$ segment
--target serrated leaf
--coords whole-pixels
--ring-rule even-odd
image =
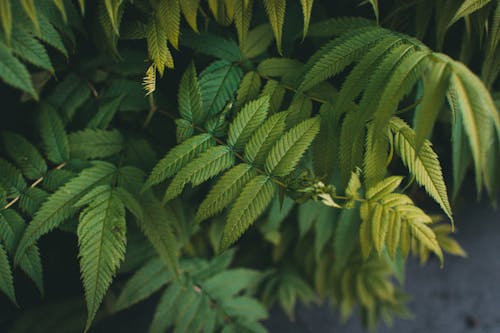
[[[38,96],[35,90],[31,81],[30,76],[25,66],[14,57],[7,46],[0,41],[0,78],[6,83],[14,87],[22,90],[32,96],[33,98],[38,99]]]
[[[449,21],[447,24],[446,28],[450,27],[456,22],[462,18],[471,14],[485,6],[492,1],[490,0],[464,0],[463,2],[457,10],[454,15]]]
[[[438,203],[449,218],[453,221],[452,213],[448,198],[446,187],[443,177],[438,157],[433,150],[429,141],[424,141],[420,151],[417,150],[417,145],[415,132],[400,119],[394,117],[391,121],[391,129],[395,134],[395,147],[396,151],[410,171],[415,177],[417,183],[424,187],[431,197]]]
[[[179,86],[178,98],[179,112],[183,118],[191,122],[198,123],[202,120],[202,104],[201,93],[196,74],[196,70],[193,63],[192,63],[185,72],[182,77]]]
[[[228,138],[228,144],[236,150],[241,150],[248,141],[250,137],[254,132],[266,119],[269,109],[269,96],[265,96],[246,104],[231,123],[229,127]]]
[[[197,21],[197,14],[199,6],[200,0],[181,0],[180,3],[180,7],[183,14],[190,27],[196,32],[198,32]]]
[[[378,183],[367,189],[366,194],[366,198],[370,200],[376,200],[383,197],[388,194],[393,192],[394,190],[398,188],[404,178],[400,176],[392,176],[383,180]]]
[[[118,96],[104,102],[99,106],[98,111],[91,119],[86,126],[91,129],[106,129],[109,125],[113,119],[116,113],[119,109],[122,102],[126,95],[123,94]]]
[[[6,37],[7,42],[9,45],[11,36],[13,23],[12,20],[12,12],[10,0],[0,0],[0,19],[3,31]]]
[[[205,32],[198,34],[187,31],[183,31],[181,40],[180,41],[181,45],[191,48],[197,52],[213,57],[231,62],[236,62],[241,60],[240,51],[237,44],[233,41],[220,36]]]
[[[132,277],[128,280],[116,302],[114,309],[116,311],[120,311],[129,307],[147,298],[168,283],[171,277],[163,264],[159,258],[153,258],[144,264],[141,268],[136,271]]]
[[[285,17],[286,4],[286,0],[264,0],[264,5],[271,25],[275,36],[278,50],[281,55],[282,49],[281,45],[282,37],[283,26]]]
[[[2,136],[4,147],[7,153],[21,170],[25,177],[34,180],[43,177],[47,170],[47,166],[45,161],[36,147],[23,137],[15,133],[9,132],[4,132]]]
[[[97,185],[109,180],[116,171],[114,166],[105,162],[94,162],[92,167],[85,169],[76,177],[70,180],[47,199],[27,227],[20,241],[15,257],[15,263],[18,264],[23,258],[27,249],[34,244],[42,236],[58,226],[69,217],[75,213],[74,205],[77,201],[82,196]]]
[[[237,106],[241,107],[245,104],[254,99],[258,97],[260,91],[261,85],[261,81],[260,77],[257,72],[251,71],[246,73],[241,82],[240,86],[238,89],[236,101]]]
[[[106,292],[109,287],[121,261],[124,261],[126,245],[126,232],[125,209],[122,202],[118,199],[112,188],[107,185],[95,188],[100,192],[95,193],[87,208],[84,209],[80,215],[78,229],[79,254],[81,271],[88,311],[88,317],[84,331],[88,331]]]
[[[123,148],[124,140],[121,134],[116,130],[111,130],[109,131],[97,129],[96,130],[90,129],[86,129],[81,131],[75,132],[68,135],[71,155],[72,158],[88,159],[103,158],[118,154]]]
[[[234,155],[230,148],[226,146],[216,146],[208,149],[182,168],[173,179],[166,191],[163,201],[167,202],[179,195],[187,184],[190,183],[194,186],[200,185],[200,184],[217,175],[234,164]]]
[[[199,83],[201,91],[203,104],[203,116],[206,117],[213,116],[223,110],[224,107],[228,101],[232,100],[239,86],[242,73],[239,67],[224,60],[220,60],[213,63],[200,74]]]
[[[238,36],[238,39],[241,50],[246,48],[248,32],[252,16],[253,6],[253,0],[234,0],[234,20]]]
[[[20,0],[21,4],[24,11],[34,25],[36,31],[39,32],[40,29],[38,20],[36,6],[34,0]]]
[[[157,164],[152,171],[145,185],[147,187],[157,184],[174,175],[184,166],[199,154],[203,152],[214,144],[211,134],[204,133],[187,139],[180,144],[171,149]]]
[[[146,35],[147,42],[148,48],[148,52],[152,60],[161,76],[163,75],[165,67],[172,68],[174,67],[173,59],[171,54],[167,46],[167,32],[165,28],[162,24],[162,19],[159,14],[159,12],[155,12],[151,18],[147,26]]]
[[[268,118],[261,127],[258,128],[251,137],[245,146],[245,157],[248,161],[257,165],[262,165],[264,162],[267,155],[275,143],[283,134],[286,128],[286,122],[287,112],[280,112]]]
[[[177,276],[179,275],[178,266],[178,243],[176,238],[173,233],[171,225],[175,219],[173,212],[167,207],[163,207],[159,201],[155,196],[150,193],[140,198],[140,202],[144,211],[143,219],[138,221],[139,226],[148,239],[151,244],[164,264],[173,275]]]
[[[16,29],[12,35],[11,45],[13,53],[30,63],[41,68],[53,73],[54,71],[49,57],[44,46],[32,35],[21,29]]]
[[[276,187],[270,178],[263,175],[261,175],[254,178],[249,182],[245,186],[229,212],[226,224],[224,228],[220,249],[222,252],[236,241],[264,211],[270,203],[274,195]]]
[[[44,145],[45,151],[49,160],[54,163],[59,164],[68,160],[70,155],[69,150],[69,142],[61,119],[55,110],[50,107],[43,107],[40,113],[40,132]]]
[[[16,304],[16,299],[15,295],[13,279],[12,272],[8,258],[6,252],[0,243],[0,289],[4,294],[8,296],[11,301]]]
[[[313,5],[314,1],[312,0],[300,0],[301,3],[303,15],[303,26],[304,24],[303,31],[303,38],[305,38],[307,34],[309,27],[310,19]]]
[[[207,196],[203,201],[198,209],[195,219],[196,222],[200,222],[219,213],[233,201],[239,194],[248,181],[256,176],[257,174],[254,168],[246,163],[242,163],[234,167],[225,173],[211,189]]]
[[[423,144],[425,139],[429,139],[437,117],[445,101],[449,83],[449,76],[448,65],[443,62],[431,62],[428,67],[428,72],[423,81],[424,89],[422,100],[415,113],[414,120],[414,127],[416,135],[416,150],[419,151]]]
[[[263,24],[256,27],[249,32],[245,43],[242,50],[243,55],[250,59],[258,56],[264,53],[267,49],[271,43],[274,38],[272,32],[272,27],[268,24]]]
[[[320,128],[320,121],[319,116],[302,122],[291,129],[274,144],[267,157],[265,163],[265,171],[275,176],[285,176],[291,173],[299,161],[318,133]]]

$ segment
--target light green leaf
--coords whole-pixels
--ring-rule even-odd
[[[235,119],[231,123],[229,127],[228,138],[228,144],[236,150],[241,150],[247,142],[253,133],[266,119],[269,109],[269,96],[265,96],[253,101],[247,103],[237,115]]]
[[[88,316],[85,331],[89,329],[92,322],[120,264],[124,259],[126,247],[126,232],[125,209],[122,202],[118,198],[111,187],[107,185],[103,185],[92,191],[93,195],[88,203],[88,207],[84,209],[80,215],[78,229],[79,254],[81,271],[88,311]]]
[[[174,175],[184,166],[199,154],[203,152],[214,144],[211,134],[204,133],[187,139],[180,144],[171,149],[157,164],[152,171],[145,185],[147,187],[157,184]]]
[[[179,86],[178,98],[179,112],[183,118],[191,122],[198,123],[202,120],[202,104],[201,93],[196,74],[196,70],[193,63],[192,63],[185,72],[182,77]]]
[[[211,189],[207,196],[201,204],[197,212],[195,219],[196,222],[200,222],[219,213],[233,201],[239,194],[248,181],[257,175],[256,170],[245,162],[234,167],[225,173]]]
[[[246,184],[241,193],[232,207],[228,215],[227,221],[222,235],[220,250],[223,251],[233,244],[250,226],[264,211],[271,202],[275,192],[276,188],[271,179],[263,174],[254,178]]]
[[[291,173],[299,161],[318,133],[320,128],[320,121],[319,116],[302,122],[297,125],[290,130],[275,143],[268,155],[265,162],[265,171],[275,176],[285,176]]]
[[[281,45],[282,37],[283,26],[285,17],[286,4],[286,0],[264,0],[264,5],[271,25],[275,36],[278,50],[281,55],[282,49]]]

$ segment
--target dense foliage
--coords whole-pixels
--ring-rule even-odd
[[[468,173],[474,173],[477,198],[485,190],[494,204],[499,186],[500,96],[498,77],[500,70],[500,3],[488,0],[389,0],[385,1],[187,0],[0,0],[0,92],[3,101],[0,158],[0,300],[5,310],[0,315],[0,325],[5,332],[90,332],[132,306],[154,307],[149,332],[266,332],[262,322],[275,302],[293,319],[296,302],[329,300],[346,320],[357,307],[364,325],[375,329],[380,318],[390,324],[394,315],[407,316],[407,296],[402,289],[405,259],[412,253],[425,263],[433,253],[443,265],[443,252],[466,256],[461,247],[449,236],[453,229],[453,209],[465,181],[464,192],[469,191]],[[71,266],[78,264],[85,297],[77,287],[64,288],[74,277]],[[35,285],[42,299],[29,287]]]

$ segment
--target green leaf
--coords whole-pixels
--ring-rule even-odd
[[[282,54],[282,49],[281,44],[283,27],[285,16],[286,4],[286,0],[264,0],[264,5],[271,25],[275,36],[278,50],[279,53]]]
[[[160,75],[163,75],[165,67],[172,68],[174,67],[173,59],[171,54],[167,46],[167,32],[165,28],[162,24],[162,18],[159,11],[153,13],[147,26],[146,36],[148,48],[148,52],[150,56]]]
[[[89,204],[80,215],[78,229],[79,254],[81,271],[88,311],[88,316],[85,331],[89,329],[105,294],[111,283],[120,263],[124,259],[126,247],[126,232],[125,209],[123,204],[118,198],[113,189],[107,185],[102,185],[92,191],[92,196],[86,203],[85,196],[80,203]]]
[[[269,96],[265,96],[253,101],[247,103],[237,115],[235,119],[231,123],[229,127],[228,138],[228,144],[236,150],[241,150],[254,132],[266,119],[269,108]]]
[[[401,183],[404,177],[398,176],[391,176],[370,187],[366,192],[366,198],[370,200],[376,200],[381,198],[397,189]]]
[[[237,0],[233,2],[235,7],[234,14],[234,20],[238,36],[238,40],[240,45],[240,48],[245,49],[247,44],[247,37],[251,19],[252,18],[253,0]]]
[[[373,139],[382,132],[389,122],[399,103],[400,99],[412,90],[415,84],[420,78],[426,67],[429,60],[429,51],[419,51],[411,52],[407,55],[403,57],[396,65],[380,96],[380,100],[374,112],[373,128],[372,135]]]
[[[156,308],[154,316],[150,326],[149,333],[161,333],[165,332],[168,327],[175,321],[175,318],[177,307],[175,306],[179,299],[184,296],[183,290],[181,285],[177,283],[173,283],[168,287],[162,295]]]
[[[141,268],[136,271],[132,277],[128,280],[116,302],[114,309],[116,311],[120,311],[130,307],[137,303],[146,299],[156,292],[165,285],[167,284],[171,277],[163,264],[159,258],[153,258],[144,264]]]
[[[121,134],[116,130],[111,130],[109,131],[97,129],[87,129],[69,134],[68,137],[71,155],[72,158],[89,159],[103,158],[112,156],[118,154],[123,148],[124,140]]]
[[[21,29],[16,29],[13,33],[11,43],[12,50],[14,54],[27,61],[34,65],[53,73],[54,71],[49,57],[44,46],[32,35]]]
[[[471,14],[475,12],[485,6],[492,1],[490,0],[464,0],[463,2],[457,10],[454,15],[449,21],[447,24],[446,29],[450,27],[456,22],[462,18]]]
[[[264,162],[267,155],[275,143],[283,134],[286,128],[286,122],[287,112],[280,112],[268,118],[261,127],[258,128],[250,138],[250,139],[245,146],[245,157],[250,163],[254,163],[261,166]]]
[[[105,0],[104,2],[109,19],[113,27],[113,29],[118,36],[119,34],[119,18],[118,11],[120,6],[123,1],[121,0]]]
[[[58,84],[53,92],[48,98],[48,102],[57,107],[63,117],[65,122],[71,119],[78,108],[87,100],[91,93],[88,82],[82,78],[74,74],[69,74]]]
[[[64,2],[63,0],[53,0],[53,2],[56,7],[60,13],[65,23],[68,21],[65,7]],[[106,0],[107,3],[108,0]]]
[[[261,175],[254,178],[246,184],[238,198],[237,198],[228,215],[227,221],[222,235],[220,250],[223,251],[235,242],[265,210],[270,203],[275,193],[276,187],[268,176]]]
[[[171,149],[157,164],[152,171],[145,185],[147,187],[157,184],[174,175],[189,162],[199,154],[206,150],[214,144],[211,134],[204,133],[187,139],[180,144]]]
[[[334,17],[326,20],[317,22],[312,24],[309,30],[309,36],[314,37],[326,37],[339,36],[344,34],[349,31],[365,27],[373,26],[377,25],[375,21],[360,17]]]
[[[111,164],[104,162],[94,162],[92,167],[85,169],[76,177],[72,179],[60,188],[46,200],[40,209],[35,215],[33,219],[27,227],[25,232],[19,243],[15,258],[15,264],[20,263],[28,248],[34,244],[42,236],[58,226],[68,218],[74,214],[76,210],[73,206],[79,198],[99,184],[101,184],[110,179],[116,173],[116,168]]]
[[[164,264],[172,274],[176,276],[179,275],[178,264],[178,242],[172,231],[171,225],[175,219],[173,212],[167,207],[163,207],[159,201],[151,192],[148,193],[140,198],[140,202],[144,212],[142,220],[138,221],[139,226],[148,239],[151,244]]]
[[[366,3],[370,3],[373,9],[377,22],[379,22],[379,5],[378,0],[366,0],[361,3],[361,5]]]
[[[179,112],[183,118],[191,122],[200,123],[202,116],[202,104],[201,93],[196,74],[196,70],[193,63],[192,63],[185,72],[182,77],[179,86],[178,98]]]
[[[430,142],[426,140],[423,142],[421,150],[418,150],[415,132],[400,119],[394,117],[391,121],[391,129],[394,133],[395,137],[395,149],[405,165],[414,176],[418,184],[424,187],[431,197],[438,203],[449,218],[453,221],[451,207],[449,203],[447,191],[438,157],[433,150]]]
[[[181,40],[180,41],[181,45],[191,48],[197,52],[230,62],[236,62],[240,60],[240,50],[234,41],[212,34],[204,32],[199,34],[188,31],[183,31]]]
[[[303,15],[303,26],[304,24],[303,33],[303,38],[305,38],[307,34],[309,27],[310,19],[313,5],[314,1],[312,0],[300,0],[301,3]]]
[[[35,180],[44,176],[47,170],[47,166],[43,158],[36,147],[23,137],[17,134],[10,132],[4,132],[2,136],[4,147],[7,153],[21,170],[25,177]]]
[[[211,189],[207,196],[201,204],[197,212],[195,219],[198,223],[221,212],[226,207],[237,197],[243,188],[248,182],[250,179],[254,178],[257,174],[254,168],[244,162],[234,167],[225,173]]]
[[[200,74],[199,83],[201,91],[203,104],[203,114],[204,118],[211,116],[213,116],[223,110],[224,107],[228,101],[232,100],[238,88],[242,74],[241,70],[239,67],[224,60],[220,60],[213,63]]]
[[[445,101],[449,83],[449,74],[448,65],[443,62],[430,62],[428,68],[428,73],[424,77],[424,90],[421,103],[415,113],[414,122],[414,127],[416,135],[416,146],[418,152],[423,144],[425,139],[429,139],[431,135],[437,117]]]
[[[47,157],[52,162],[58,164],[62,163],[68,160],[70,155],[69,150],[69,143],[62,120],[54,109],[50,107],[43,107],[40,113],[40,131]]]
[[[11,301],[16,304],[16,300],[12,273],[9,261],[5,250],[0,243],[0,289],[4,294],[8,296]]]
[[[198,32],[197,23],[197,14],[199,7],[200,0],[181,0],[180,3],[180,7],[183,14],[190,27],[196,32]]]
[[[113,119],[116,113],[119,109],[121,104],[125,97],[125,95],[123,94],[118,96],[104,102],[99,106],[98,111],[90,120],[87,125],[88,128],[97,130],[98,129],[106,129],[109,125]]]
[[[29,73],[24,65],[12,55],[9,48],[4,44],[0,41],[0,78],[6,83],[16,88],[20,89],[29,94],[34,98],[38,100],[38,96],[33,86]]]
[[[242,268],[237,268],[235,269],[225,270],[209,278],[201,284],[203,289],[211,298],[217,301],[222,301],[236,295],[245,289],[251,287],[257,283],[260,276],[259,272],[254,270]]]
[[[334,250],[336,257],[334,264],[335,269],[342,270],[348,262],[349,259],[353,251],[355,250],[359,235],[360,222],[358,212],[358,207],[355,208],[342,210],[334,235]]]
[[[234,155],[230,148],[226,146],[216,146],[208,149],[202,153],[195,159],[182,168],[173,179],[170,185],[167,189],[164,197],[163,202],[167,202],[179,195],[187,184],[190,183],[194,186],[200,185],[200,184],[217,175],[234,164]]]
[[[36,6],[34,0],[20,0],[21,4],[24,11],[34,25],[36,31],[39,32],[40,30],[37,14]]]
[[[302,122],[297,125],[290,130],[275,143],[268,155],[265,162],[265,169],[268,173],[279,177],[288,175],[292,172],[299,161],[318,133],[320,128],[320,121],[319,116]]]
[[[256,57],[264,53],[267,49],[273,40],[272,29],[269,24],[263,24],[256,27],[249,32],[246,42],[243,46],[242,54],[247,58],[251,59]]]
[[[12,12],[10,0],[0,0],[0,19],[3,31],[6,37],[7,42],[9,45],[11,36],[12,30]]]
[[[260,77],[257,72],[251,71],[244,75],[237,93],[236,104],[239,107],[241,107],[250,101],[258,97],[260,91],[261,85],[261,81]]]
[[[6,161],[0,158],[0,184],[7,190],[7,194],[14,197],[18,196],[24,191],[27,186],[26,182],[23,177],[21,173],[12,165]]]
[[[310,58],[305,66],[303,79],[299,87],[299,91],[304,91],[309,89],[321,82],[337,74],[354,61],[361,55],[375,42],[381,38],[391,33],[387,30],[368,27],[350,31],[342,36],[333,40],[325,45]]]
[[[261,93],[260,97],[269,96],[270,100],[270,109],[271,113],[274,113],[280,111],[286,91],[284,86],[280,82],[273,80],[268,80],[264,88]]]

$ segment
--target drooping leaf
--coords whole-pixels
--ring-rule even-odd
[[[60,188],[46,200],[42,206],[28,226],[20,241],[15,257],[15,264],[20,263],[28,248],[34,244],[42,236],[58,226],[69,217],[73,215],[76,211],[73,206],[79,198],[97,185],[106,182],[116,172],[116,168],[111,164],[104,162],[94,162],[92,167],[85,169],[76,177],[72,179]]]
[[[79,254],[81,271],[88,311],[88,316],[85,331],[89,329],[105,294],[111,283],[120,263],[124,259],[126,244],[126,232],[125,209],[123,204],[109,185],[100,185],[80,200],[79,205],[88,205],[80,215],[78,229]]]
[[[279,53],[282,53],[282,49],[281,45],[282,37],[283,27],[285,16],[286,4],[286,0],[264,0],[264,5],[271,25],[275,36],[278,50]]]
[[[431,197],[436,201],[451,220],[453,220],[451,208],[449,202],[445,183],[443,177],[440,164],[437,155],[433,150],[429,141],[424,141],[420,150],[418,150],[416,139],[417,139],[415,132],[399,118],[393,118],[391,121],[391,129],[394,133],[395,137],[395,149],[398,154],[411,173],[415,176],[417,183],[424,187]]]
[[[191,64],[183,75],[179,85],[178,100],[179,112],[183,118],[191,122],[198,123],[202,120],[202,103],[201,94],[196,74],[196,70],[193,63]]]
[[[0,289],[4,294],[8,296],[10,300],[14,303],[16,303],[16,299],[15,295],[13,279],[12,272],[8,258],[5,250],[0,243]]]

